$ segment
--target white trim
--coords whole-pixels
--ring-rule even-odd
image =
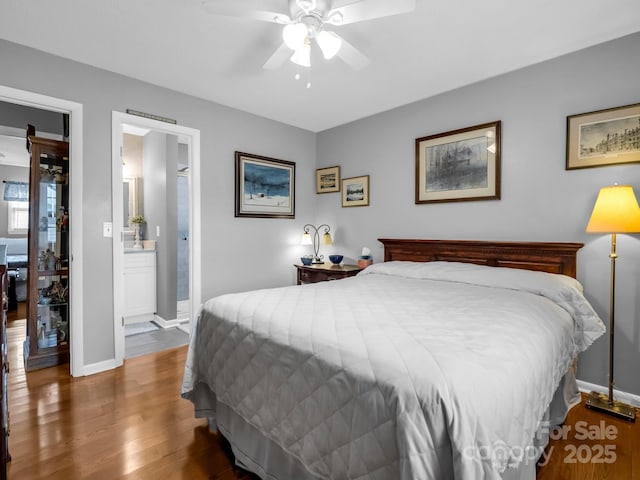
[[[99,373],[106,371],[111,370],[117,367],[119,365],[116,365],[114,359],[111,359],[103,361],[87,365],[84,368],[84,375],[91,375]]]
[[[174,328],[180,326],[181,322],[179,319],[166,320],[156,314],[153,320],[157,325],[164,329]]]
[[[81,376],[85,374],[83,332],[83,192],[83,106],[79,103],[0,85],[0,101],[70,114],[70,175],[71,181],[70,204],[70,213],[73,226],[71,235],[70,290],[70,308],[70,372],[72,376]]]
[[[124,293],[122,277],[124,270],[123,222],[122,163],[120,155],[122,144],[123,123],[140,128],[145,128],[179,136],[180,141],[188,144],[189,158],[190,228],[189,242],[190,262],[190,298],[192,319],[201,307],[201,242],[200,211],[201,207],[200,196],[200,130],[114,111],[112,115],[112,192],[113,260],[114,341],[115,365],[119,366],[123,364],[125,354],[123,318]]]
[[[640,407],[640,396],[630,393],[614,389],[614,397],[615,399],[632,405],[636,407]],[[578,387],[581,392],[588,393],[592,391],[608,394],[608,388],[580,380],[577,380]]]

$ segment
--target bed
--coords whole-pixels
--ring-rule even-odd
[[[581,285],[575,280],[578,243],[504,242],[383,239],[385,262],[370,266],[355,277],[337,281],[253,291],[216,297],[204,305],[190,342],[181,394],[194,403],[195,415],[206,419],[229,440],[238,465],[265,479],[535,479],[535,465],[547,441],[550,427],[563,421],[569,408],[580,401],[575,379],[575,357],[604,332],[604,326],[583,295]]]

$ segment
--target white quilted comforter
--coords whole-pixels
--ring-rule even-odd
[[[575,356],[604,332],[604,326],[584,297],[578,281],[559,275],[445,262],[420,263],[390,262],[371,266],[356,277],[345,280],[224,295],[206,302],[190,345],[181,395],[194,401],[197,416],[214,415],[216,402],[221,402],[300,461],[320,479],[495,479],[508,466],[520,463],[518,452],[526,451],[559,382]]]

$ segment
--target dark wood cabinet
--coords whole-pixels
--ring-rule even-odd
[[[296,264],[295,266],[297,270],[297,284],[300,285],[304,283],[315,283],[325,281],[336,280],[354,276],[362,270],[362,268],[355,265],[342,265],[324,264],[308,265],[310,266]]]
[[[0,480],[5,480],[7,477],[7,463],[10,459],[8,448],[9,424],[8,399],[7,392],[7,378],[9,370],[9,365],[7,357],[6,316],[8,304],[8,283],[7,272],[6,249],[6,245],[0,245],[0,284],[2,295],[0,337],[1,359],[0,374],[1,410],[2,430],[0,434],[0,457],[1,461],[0,472]]]
[[[30,169],[29,224],[29,256],[27,282],[27,328],[24,349],[25,369],[30,370],[68,363],[69,359],[69,242],[71,228],[69,212],[69,143],[29,135],[28,142],[31,159]]]

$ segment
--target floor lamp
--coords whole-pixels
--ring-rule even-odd
[[[615,400],[613,396],[614,378],[614,344],[615,322],[615,269],[617,256],[616,249],[616,233],[640,233],[640,209],[632,187],[627,185],[617,185],[602,188],[599,193],[586,229],[587,233],[611,233],[611,251],[609,255],[611,263],[610,271],[610,305],[609,328],[609,382],[608,395],[592,391],[588,396],[586,403],[587,407],[631,421],[635,421],[636,411],[634,407],[625,403]]]

